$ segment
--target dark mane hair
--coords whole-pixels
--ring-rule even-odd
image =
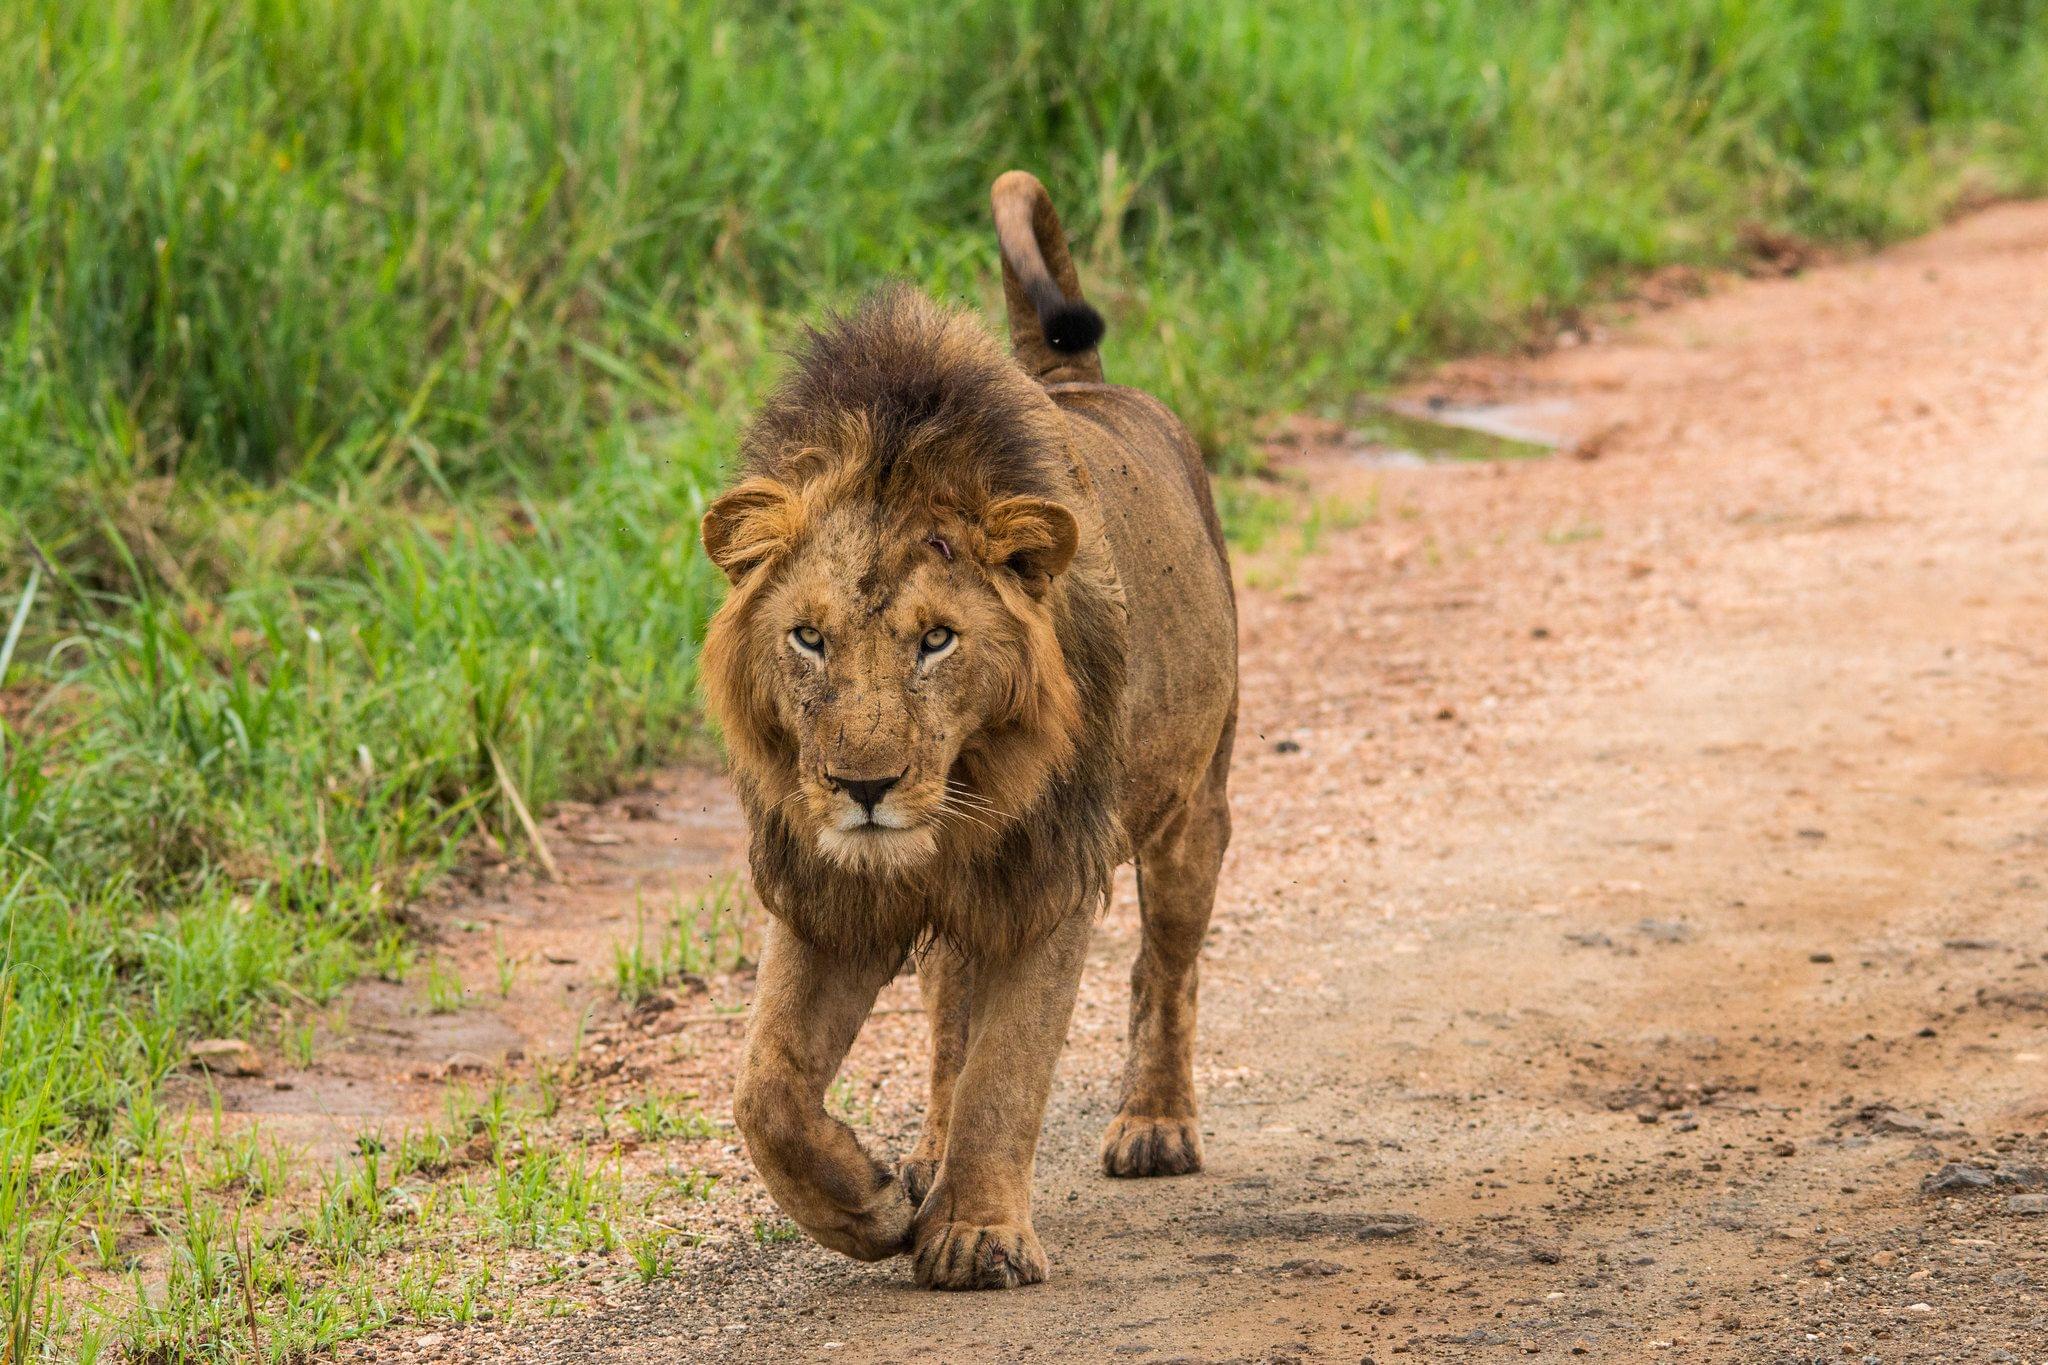
[[[947,503],[970,506],[1011,495],[1058,496],[1066,487],[1066,454],[1051,441],[1053,409],[1045,395],[971,315],[940,307],[906,285],[875,292],[851,313],[831,315],[820,327],[809,327],[791,354],[792,368],[771,394],[748,429],[741,448],[745,474],[772,476],[794,487],[826,473],[852,476],[879,505]]]

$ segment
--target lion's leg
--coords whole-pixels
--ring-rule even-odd
[[[930,1028],[931,1045],[929,1099],[919,1140],[898,1169],[913,1204],[920,1204],[931,1187],[946,1149],[955,1083],[965,1061],[969,1019],[970,966],[954,949],[936,940],[915,954],[917,977]]]
[[[1110,1176],[1130,1177],[1185,1174],[1199,1170],[1203,1161],[1193,1079],[1199,954],[1207,934],[1221,862],[1229,837],[1229,813],[1220,774],[1213,773],[1188,809],[1138,855],[1143,944],[1133,970],[1127,1065],[1119,1111],[1106,1132],[1101,1157]]]
[[[780,923],[770,919],[734,1113],[765,1186],[780,1207],[820,1244],[861,1260],[877,1260],[905,1251],[914,1208],[896,1177],[864,1151],[850,1128],[825,1113],[822,1099],[882,987],[896,973],[893,961],[858,963],[824,957]]]
[[[1007,1288],[1043,1281],[1049,1266],[1031,1225],[1030,1190],[1039,1130],[1055,1064],[1065,1039],[1094,918],[1088,909],[1076,912],[1038,944],[1010,960],[975,963],[966,1058],[954,1090],[946,1151],[931,1191],[918,1213],[914,1232],[916,1277],[921,1285],[943,1289]]]

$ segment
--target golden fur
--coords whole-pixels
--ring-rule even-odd
[[[733,584],[707,635],[702,672],[750,824],[754,884],[773,917],[737,1114],[770,1192],[820,1241],[863,1258],[914,1250],[919,1281],[939,1287],[1000,1287],[1044,1278],[1027,1198],[1037,1128],[1089,932],[1117,863],[1136,857],[1141,867],[1147,941],[1134,974],[1131,1072],[1103,1157],[1110,1174],[1171,1174],[1199,1167],[1191,1072],[1195,964],[1229,827],[1224,791],[1235,708],[1235,628],[1221,538],[1194,443],[1156,400],[1099,382],[1099,319],[1084,304],[1048,199],[1032,178],[1013,172],[994,191],[1016,357],[1005,356],[975,321],[899,288],[807,335],[792,372],[748,429],[740,481],[705,513],[703,543]],[[915,948],[934,1033],[933,1102],[923,1137],[897,1177],[873,1163],[819,1102],[877,991]]]

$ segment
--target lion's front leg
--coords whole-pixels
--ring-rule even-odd
[[[894,974],[896,963],[828,961],[778,921],[771,918],[735,1104],[735,1117],[768,1192],[794,1221],[821,1244],[861,1260],[877,1260],[906,1251],[914,1207],[897,1178],[864,1151],[849,1126],[825,1114],[822,1099],[882,987]]]
[[[967,1054],[971,965],[954,949],[942,941],[932,941],[915,954],[916,974],[930,1029],[929,1097],[923,1125],[917,1144],[899,1166],[899,1174],[914,1204],[920,1204],[931,1188],[945,1153],[956,1083]]]
[[[918,1211],[914,1231],[916,1277],[921,1285],[941,1289],[998,1289],[1042,1282],[1049,1267],[1032,1225],[1030,1198],[1035,1152],[1054,1067],[1064,1043],[1093,922],[1085,908],[1074,913],[1042,942],[1012,960],[974,963],[966,1059],[954,1086],[945,1149],[933,1187]]]

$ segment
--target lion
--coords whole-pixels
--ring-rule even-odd
[[[818,1243],[864,1261],[911,1253],[918,1284],[939,1289],[1007,1288],[1044,1281],[1049,1263],[1033,1228],[1030,1194],[1039,1129],[1090,939],[1118,865],[1135,861],[1143,913],[1121,1099],[1101,1149],[1109,1176],[1167,1176],[1199,1171],[1203,1158],[1192,1069],[1198,965],[1231,826],[1226,791],[1237,709],[1235,604],[1225,545],[1197,444],[1163,403],[1103,380],[1100,315],[1085,302],[1053,205],[1035,177],[1013,170],[992,187],[1013,356],[973,319],[899,286],[805,334],[790,369],[743,435],[740,477],[703,515],[702,543],[732,587],[707,629],[701,672],[749,824],[752,879],[769,917],[734,1116],[769,1194]],[[823,1109],[823,1098],[882,987],[913,959],[931,1031],[929,1104],[920,1139],[893,1172]]]

